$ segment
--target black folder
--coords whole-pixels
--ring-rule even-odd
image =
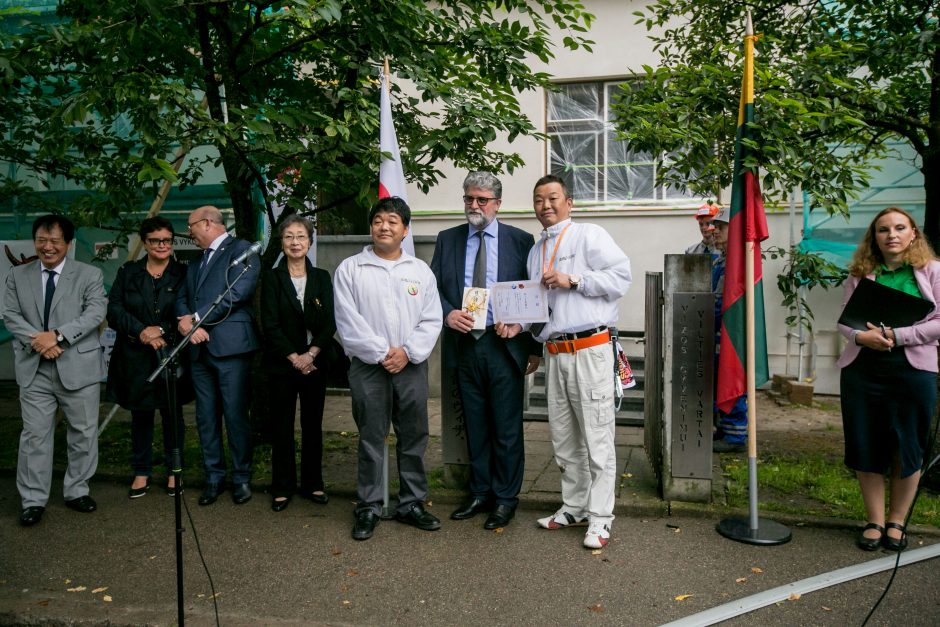
[[[929,301],[886,286],[867,278],[862,278],[845,307],[838,321],[840,323],[854,329],[867,330],[867,322],[877,325],[882,324],[893,328],[910,326],[926,317],[934,309],[934,304]]]

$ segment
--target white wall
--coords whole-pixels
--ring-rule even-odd
[[[575,220],[597,223],[607,229],[631,259],[634,283],[627,295],[621,300],[619,328],[640,331],[643,327],[645,291],[644,284],[646,272],[663,272],[665,254],[678,254],[698,239],[698,229],[692,211],[677,210],[582,211],[574,213]],[[841,336],[837,333],[835,321],[841,309],[841,287],[825,291],[817,289],[809,294],[808,301],[816,317],[816,341],[819,354],[815,380],[817,393],[838,394],[838,373],[834,363],[841,351]],[[768,260],[764,264],[765,309],[769,356],[771,373],[784,373],[786,349],[786,311],[779,305],[783,298],[776,286],[776,276],[783,268],[782,260]],[[415,235],[436,235],[440,230],[464,222],[462,213],[449,216],[427,216],[415,218],[412,224]],[[771,237],[763,246],[788,246],[789,220],[785,213],[768,214],[768,225]],[[501,213],[500,219],[533,233],[537,238],[541,228],[533,213]],[[796,374],[798,346],[794,340],[792,348],[791,373]]]

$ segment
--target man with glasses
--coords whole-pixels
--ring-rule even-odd
[[[514,516],[524,471],[523,409],[524,377],[538,367],[542,347],[527,332],[506,340],[493,332],[494,321],[491,309],[487,312],[486,329],[473,330],[474,318],[463,306],[464,289],[471,287],[490,288],[494,282],[527,279],[526,257],[534,242],[532,234],[495,220],[501,204],[502,187],[498,178],[488,172],[470,172],[463,183],[465,216],[468,223],[442,231],[438,236],[431,266],[436,278],[444,315],[443,357],[445,366],[457,369],[457,382],[465,421],[471,470],[470,499],[450,515],[453,520],[469,519],[482,512],[490,512],[484,524],[485,530],[505,527]]]
[[[64,480],[65,505],[76,511],[89,514],[97,507],[89,492],[89,481],[97,469],[100,382],[103,377],[98,327],[106,315],[107,301],[100,269],[66,258],[76,229],[71,221],[62,216],[46,215],[34,220],[32,231],[38,262],[13,267],[8,277],[2,304],[2,316],[7,329],[12,333],[16,378],[19,386],[23,428],[20,439],[16,483],[23,503],[19,521],[22,526],[32,526],[41,520],[50,495],[52,476],[54,434],[57,408],[61,408],[67,421],[68,465]]]
[[[220,209],[204,205],[191,213],[188,223],[191,238],[203,251],[202,259],[191,263],[176,303],[179,332],[184,335],[189,333],[197,321],[204,323],[191,337],[192,376],[196,397],[196,422],[202,448],[206,485],[198,501],[200,505],[211,505],[225,489],[226,466],[222,443],[221,416],[225,422],[231,459],[232,500],[237,504],[243,504],[251,498],[252,433],[248,413],[252,353],[260,347],[255,330],[252,300],[260,272],[260,262],[249,258],[247,271],[210,315],[208,310],[219,295],[241,274],[245,266],[231,263],[250,247],[249,243],[228,235]]]

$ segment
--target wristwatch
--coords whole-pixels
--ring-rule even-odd
[[[570,290],[577,290],[581,282],[581,275],[569,275]]]
[[[65,339],[64,337],[59,330],[56,329],[52,331],[55,333],[56,341],[57,343],[61,344]]]

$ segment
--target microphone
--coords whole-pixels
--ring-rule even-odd
[[[262,247],[261,242],[255,242],[246,250],[232,261],[229,267],[232,268],[248,260],[252,256],[260,254]]]

